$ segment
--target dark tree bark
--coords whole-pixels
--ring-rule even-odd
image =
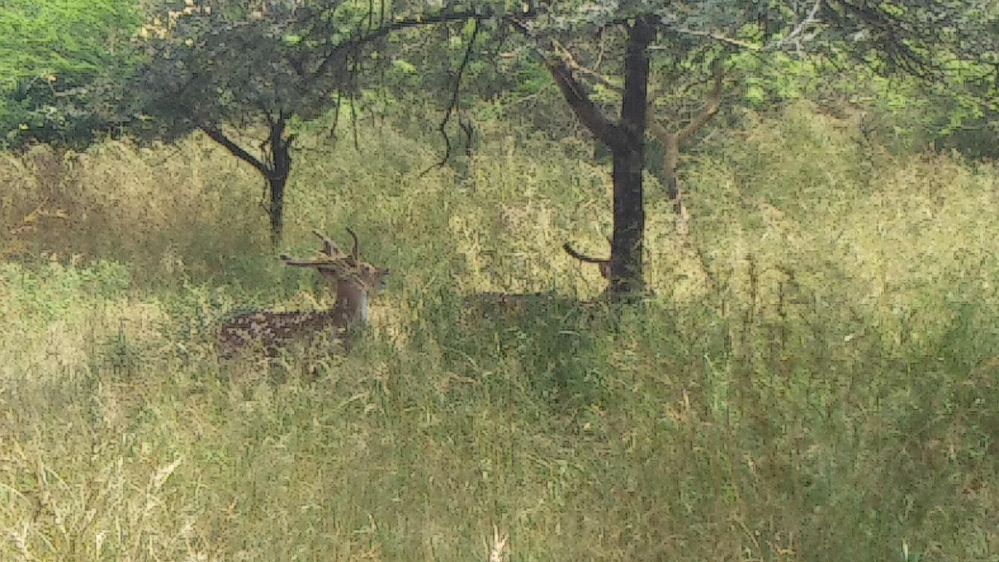
[[[611,247],[609,288],[611,296],[618,298],[641,294],[645,290],[644,278],[643,247],[645,224],[643,177],[649,71],[648,45],[656,38],[656,28],[647,17],[638,17],[635,22],[627,27],[628,39],[625,63],[625,82],[619,123],[613,122],[604,115],[589,97],[584,87],[573,75],[573,66],[565,60],[547,60],[547,66],[560,90],[578,118],[599,140],[609,148],[613,156],[613,214],[614,220]]]
[[[270,207],[269,211],[271,230],[271,241],[273,246],[278,247],[281,243],[283,235],[283,220],[285,188],[290,174],[292,159],[290,152],[293,136],[285,137],[286,118],[282,113],[279,118],[270,122],[270,132],[269,143],[271,164],[267,179],[270,189]]]
[[[645,223],[643,177],[649,67],[648,45],[655,39],[656,30],[646,18],[639,18],[628,29],[628,40],[625,64],[624,92],[621,110],[620,127],[623,133],[623,142],[611,146],[613,157],[614,219],[611,256],[611,293],[617,295],[639,294],[645,290],[643,250]]]
[[[280,246],[283,235],[283,219],[285,190],[292,166],[291,148],[295,135],[285,135],[288,115],[281,111],[276,117],[268,115],[268,139],[264,146],[269,150],[264,162],[251,154],[228,137],[219,127],[204,125],[200,127],[207,136],[228,150],[231,154],[253,166],[267,180],[270,202],[268,209],[270,224],[271,243],[276,247]]]
[[[268,180],[270,191],[270,205],[268,211],[270,222],[270,235],[272,246],[279,247],[283,238],[283,227],[284,195],[287,178],[270,177]]]

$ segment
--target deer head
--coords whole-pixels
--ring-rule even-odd
[[[365,323],[368,318],[368,301],[369,297],[384,289],[391,271],[387,268],[381,268],[361,260],[360,255],[360,244],[356,233],[349,228],[345,228],[352,239],[353,245],[350,254],[345,252],[334,242],[318,230],[313,232],[322,242],[322,248],[318,258],[310,260],[298,260],[282,254],[281,258],[287,266],[315,268],[323,277],[336,285],[336,304],[333,311],[338,318],[342,317],[346,325],[358,320]]]

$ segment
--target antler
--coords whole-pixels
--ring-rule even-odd
[[[349,227],[345,227],[348,233],[349,233],[353,240],[352,255],[355,260],[359,260],[359,241],[357,236],[353,230]]]
[[[318,267],[329,266],[342,260],[348,256],[332,240],[316,228],[312,233],[322,241],[323,246],[320,252],[320,257],[313,259],[299,259],[293,258],[286,254],[280,254],[279,258],[284,261],[285,265],[296,267]]]
[[[352,258],[355,264],[360,261],[360,247],[358,235],[349,227],[345,228],[353,240],[353,244],[351,254],[347,254],[333,241],[318,229],[313,230],[313,234],[321,240],[323,244],[320,258],[309,260],[301,260],[293,258],[284,253],[279,255],[286,265],[297,267],[316,267],[329,266],[347,258]]]
[[[312,260],[301,260],[295,259],[285,254],[281,254],[280,257],[287,266],[298,267],[318,267],[329,266],[338,262],[338,260],[332,259],[328,257]]]
[[[333,241],[320,231],[317,229],[313,230],[313,234],[317,236],[323,243],[323,249],[321,252],[333,258],[343,257],[345,254]]]
[[[610,279],[610,272],[611,260],[609,259],[594,258],[583,254],[577,251],[567,242],[563,244],[563,250],[572,257],[582,262],[596,264],[599,268],[601,275],[606,279]]]

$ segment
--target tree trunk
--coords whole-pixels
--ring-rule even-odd
[[[271,241],[274,247],[279,247],[282,241],[283,231],[283,217],[285,188],[291,170],[292,160],[290,150],[294,135],[289,135],[287,139],[284,134],[287,121],[286,115],[282,111],[278,117],[270,122],[269,144],[271,153],[271,166],[267,175],[268,183],[270,187],[270,205],[269,212],[271,231]]]
[[[612,145],[613,156],[613,231],[611,257],[611,294],[617,297],[641,294],[645,289],[644,278],[643,248],[645,224],[643,178],[649,60],[647,47],[655,37],[655,28],[644,18],[639,18],[628,29],[628,40],[625,67],[624,96],[622,101],[620,125],[626,141]]]
[[[574,77],[572,68],[565,60],[546,58],[545,62],[561,92],[578,118],[613,154],[613,231],[609,278],[610,283],[609,292],[613,298],[626,298],[644,293],[643,243],[645,224],[643,185],[643,177],[649,71],[648,46],[656,37],[656,28],[646,16],[639,16],[633,24],[627,25],[628,41],[626,49],[624,90],[619,122],[615,123],[603,114],[586,92],[585,87]]]
[[[689,233],[689,217],[679,185],[678,175],[679,155],[679,135],[666,133],[663,137],[665,156],[664,170],[666,186],[668,195],[673,204],[673,208],[676,215],[676,230],[678,235],[685,236]],[[657,127],[653,127],[654,132]]]
[[[220,126],[201,125],[201,130],[213,140],[225,148],[236,157],[250,164],[262,174],[268,183],[270,199],[268,213],[270,220],[271,242],[276,247],[280,246],[283,233],[283,218],[285,189],[292,165],[291,146],[294,140],[294,135],[284,135],[288,116],[282,110],[275,119],[268,113],[269,135],[266,145],[270,148],[269,158],[261,160],[251,154],[225,135]]]
[[[613,232],[611,244],[611,293],[616,296],[623,296],[641,293],[644,289],[643,272],[643,243],[645,219],[643,201],[643,188],[642,173],[643,151],[639,150],[615,152],[613,163]]]
[[[270,234],[271,242],[274,247],[280,247],[283,235],[283,221],[284,199],[285,188],[287,181],[287,176],[282,177],[272,176],[268,178],[270,191],[270,204],[269,208],[270,228]]]

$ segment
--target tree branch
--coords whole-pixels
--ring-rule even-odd
[[[716,115],[720,107],[724,74],[721,64],[716,62],[713,69],[714,75],[713,85],[705,105],[699,113],[685,126],[676,133],[671,132],[658,120],[653,117],[648,119],[649,132],[663,145],[665,159],[664,168],[669,195],[674,203],[674,209],[681,220],[678,226],[685,233],[688,217],[682,198],[677,177],[680,149],[681,145],[700,129]]]
[[[607,77],[591,69],[580,64],[574,57],[569,50],[556,41],[551,42],[555,51],[572,70],[588,76],[600,84],[617,93],[622,94],[624,90],[622,86],[614,83]]]
[[[459,100],[461,83],[475,45],[480,29],[480,24],[478,20],[474,20],[473,30],[463,57],[457,70],[451,97],[443,118],[438,126],[438,130],[443,138],[445,143],[445,152],[441,160],[435,164],[430,166],[420,174],[421,177],[434,168],[442,167],[449,161],[451,154],[451,143],[446,130],[447,125],[458,106]]]
[[[248,152],[226,136],[220,128],[203,125],[198,127],[210,138],[228,150],[231,154],[255,167],[259,172],[269,178],[272,172],[271,168]]]
[[[817,24],[821,21],[817,17],[818,12],[822,5],[822,0],[816,0],[810,11],[787,36],[775,42],[772,47],[778,49],[789,43],[793,43],[799,51],[801,48],[801,34],[809,27]]]
[[[313,79],[325,74],[343,53],[375,40],[386,36],[394,32],[410,28],[452,22],[473,20],[480,21],[496,17],[491,10],[483,12],[469,11],[451,11],[446,9],[435,14],[406,17],[398,17],[389,23],[373,29],[365,33],[361,33],[334,46],[312,74]]]
[[[720,33],[711,31],[705,31],[674,27],[666,25],[664,29],[680,35],[688,35],[696,37],[707,38],[723,44],[741,49],[756,51],[763,49],[758,45],[741,40],[729,37]],[[669,50],[673,47],[667,46],[650,46],[649,50]]]
[[[532,51],[546,66],[570,107],[582,123],[602,142],[614,150],[622,149],[627,146],[628,141],[627,136],[618,124],[613,123],[596,105],[590,98],[584,86],[574,76],[568,63],[560,58],[556,60],[546,54],[545,50],[539,45],[540,41],[526,23],[516,18],[508,18],[509,22],[524,35],[536,43]],[[550,49],[557,50],[552,43]]]
[[[759,45],[746,41],[734,38],[719,32],[699,30],[671,26],[660,21],[665,29],[677,34],[705,38],[732,47],[753,51],[769,51],[781,49],[788,44],[793,44],[799,51],[802,47],[802,41],[808,39],[802,36],[808,29],[821,23],[818,13],[822,6],[824,0],[816,0],[806,16],[799,21],[788,35],[781,39],[765,45]],[[671,50],[670,46],[651,46],[650,50]]]
[[[722,90],[724,75],[721,65],[716,62],[714,70],[714,81],[707,102],[701,112],[697,115],[682,129],[676,134],[678,143],[681,144],[688,139],[699,130],[716,115],[719,110],[721,104]]]

